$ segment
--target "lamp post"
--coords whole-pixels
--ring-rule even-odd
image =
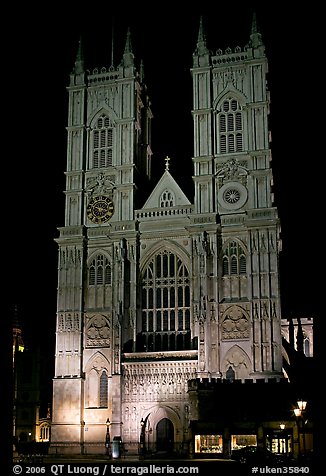
[[[147,432],[147,451],[150,455],[150,435],[152,432],[152,427],[151,429],[150,424],[148,424],[148,429],[146,430]]]
[[[288,454],[288,440],[286,432],[284,431],[286,426],[283,422],[279,424],[281,432],[281,437],[278,441],[278,452]]]
[[[139,454],[140,458],[143,458],[145,454],[145,422],[143,418],[140,421],[140,426],[139,445]]]
[[[141,418],[140,425],[140,431],[139,448],[139,452],[140,456],[144,457],[146,452],[146,426],[148,426],[148,428],[147,432],[151,432],[152,430],[150,427],[148,419],[150,414],[149,414],[144,418],[146,419]],[[149,439],[149,434],[148,437]]]
[[[105,443],[106,451],[106,455],[110,456],[110,427],[111,423],[109,418],[107,418],[106,423],[106,434]]]
[[[300,447],[300,421],[301,423],[302,434],[303,444],[303,456],[305,456],[306,452],[305,430],[304,425],[303,413],[304,413],[306,408],[307,402],[303,400],[298,400],[297,403],[297,408],[294,409],[294,413],[297,419],[298,425],[298,429],[299,449],[299,456],[301,456]]]
[[[140,456],[142,457],[144,456],[145,448],[145,422],[143,418],[141,418],[140,425],[140,441],[139,439],[140,445]]]

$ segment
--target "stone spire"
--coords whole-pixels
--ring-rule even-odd
[[[200,22],[197,42],[195,50],[193,54],[193,66],[196,67],[208,67],[210,62],[210,56],[209,51],[207,47],[206,40],[206,36],[204,31],[203,22],[203,18],[201,15],[200,20]]]
[[[140,65],[140,71],[139,75],[140,77],[140,82],[143,83],[144,81],[145,76],[144,73],[144,65],[143,60],[141,60]]]
[[[22,324],[20,319],[17,305],[14,306],[13,315],[13,366],[15,369],[15,357],[17,352],[23,352],[25,347],[23,337],[23,331]]]
[[[195,52],[194,54],[200,56],[201,56],[205,55],[209,53],[209,50],[207,49],[206,38],[204,30],[203,21],[203,17],[201,16],[200,18],[200,22],[198,36]]]
[[[129,67],[134,65],[134,56],[132,51],[131,36],[130,29],[128,28],[125,46],[122,63],[124,67]]]
[[[250,39],[249,46],[253,48],[258,48],[258,47],[263,45],[261,34],[259,31],[257,21],[256,11],[253,14],[252,22]]]
[[[84,73],[84,59],[83,55],[82,40],[80,36],[80,38],[76,58],[73,71],[73,74],[77,74],[76,75]]]

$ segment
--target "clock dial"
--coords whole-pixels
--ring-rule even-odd
[[[109,221],[112,216],[114,212],[114,205],[111,199],[107,196],[98,196],[93,198],[92,198],[87,207],[87,215],[90,220],[94,223],[99,224]]]

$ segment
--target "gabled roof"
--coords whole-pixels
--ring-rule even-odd
[[[173,206],[191,205],[191,203],[186,196],[177,183],[168,170],[165,170],[163,174],[142,208],[142,209],[146,209],[161,208],[161,204],[162,196],[165,191],[171,193],[173,197]]]

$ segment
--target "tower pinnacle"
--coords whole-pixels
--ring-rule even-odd
[[[195,54],[201,56],[209,53],[208,48],[207,50],[206,38],[204,30],[203,22],[203,18],[202,15],[200,18],[200,22],[198,36]]]
[[[83,55],[82,40],[80,36],[80,38],[76,58],[73,71],[74,74],[80,74],[84,73],[84,59]]]
[[[253,14],[251,29],[250,41],[249,45],[254,48],[256,48],[263,45],[262,39],[259,30],[257,22],[257,18],[256,13],[255,11]]]
[[[128,28],[125,46],[123,57],[123,66],[127,67],[129,66],[133,66],[134,64],[134,56],[132,50],[131,37],[130,28]]]

